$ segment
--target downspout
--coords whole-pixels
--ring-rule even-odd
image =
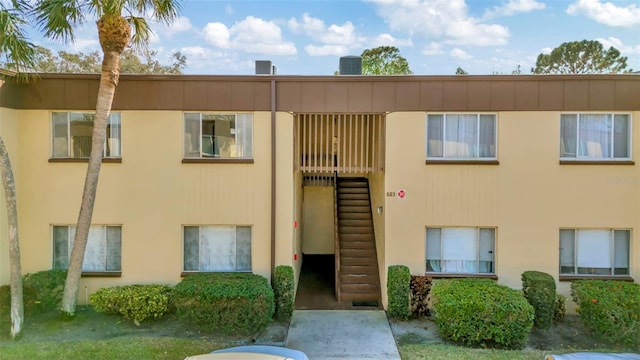
[[[271,81],[270,97],[271,123],[271,282],[273,282],[275,268],[276,236],[276,82],[273,78]]]

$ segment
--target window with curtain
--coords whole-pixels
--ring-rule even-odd
[[[427,159],[468,159],[491,160],[496,159],[496,115],[492,114],[429,114],[427,118],[426,136],[427,140]]]
[[[451,227],[443,228],[429,227],[426,231],[426,266],[427,272],[444,273],[490,274],[495,272],[494,265],[495,233],[495,228]]]
[[[183,242],[184,246],[184,262],[183,271],[188,272],[251,272],[251,226],[184,226]]]
[[[184,158],[210,158],[233,159],[248,159],[252,158],[253,125],[253,116],[250,114],[225,114],[203,113],[184,113]]]
[[[121,271],[121,226],[91,226],[89,234],[82,267],[82,272],[100,272]],[[67,270],[69,265],[69,259],[73,246],[76,230],[75,226],[53,226],[53,268]]]
[[[622,229],[560,229],[560,275],[611,275],[630,275],[629,263],[630,230]]]
[[[631,142],[630,115],[626,114],[561,114],[560,143],[560,158],[568,159],[623,160],[631,158]]]
[[[96,113],[66,112],[52,112],[52,158],[89,158],[90,154],[92,141],[93,123]],[[121,114],[112,112],[107,120],[106,138],[103,157],[108,158],[121,158]]]

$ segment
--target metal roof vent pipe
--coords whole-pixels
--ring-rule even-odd
[[[339,71],[339,75],[362,75],[362,58],[359,56],[344,56],[340,58]]]
[[[255,74],[258,75],[276,75],[277,73],[277,69],[275,65],[273,65],[271,61],[267,60],[256,60],[255,63]]]

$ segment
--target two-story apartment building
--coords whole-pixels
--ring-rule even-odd
[[[634,280],[640,279],[640,147],[640,75],[514,76],[407,76],[385,77],[351,76],[122,76],[113,104],[92,227],[85,258],[80,301],[100,287],[139,283],[176,283],[188,273],[206,271],[249,271],[269,277],[275,265],[292,265],[298,276],[305,254],[334,254],[337,296],[343,299],[381,300],[385,304],[386,267],[397,264],[407,265],[413,274],[429,274],[435,277],[470,276],[495,278],[499,282],[519,289],[523,270],[540,270],[554,275],[561,293],[568,295],[571,279],[594,278]],[[98,76],[50,74],[29,85],[2,84],[0,88],[0,134],[8,145],[16,177],[23,272],[67,267],[86,169],[98,82]],[[0,200],[0,283],[9,283],[5,199]]]

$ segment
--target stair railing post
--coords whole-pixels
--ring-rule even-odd
[[[341,301],[340,280],[340,245],[338,225],[338,197],[337,186],[338,188],[337,179],[337,171],[335,171],[333,176],[334,198],[334,248],[335,270],[334,272],[335,276],[335,293],[337,301]]]

